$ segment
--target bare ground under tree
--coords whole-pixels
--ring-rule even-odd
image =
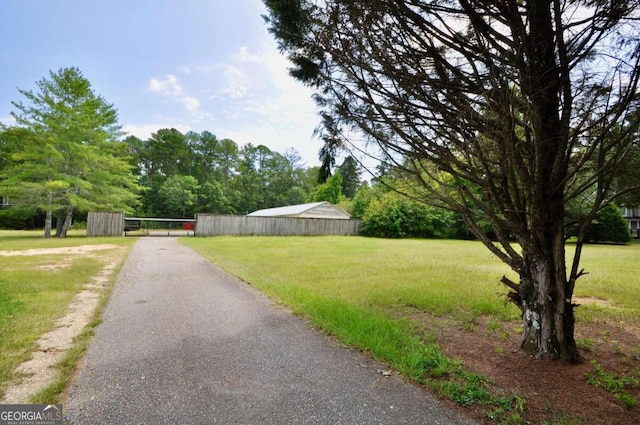
[[[640,407],[624,408],[611,391],[589,384],[586,374],[595,374],[595,363],[601,366],[606,374],[615,377],[631,376],[634,369],[640,369],[640,328],[611,319],[577,324],[576,337],[586,361],[581,365],[569,365],[556,362],[536,360],[519,350],[521,335],[517,329],[517,323],[501,323],[497,326],[489,318],[481,318],[469,323],[462,323],[458,320],[432,316],[427,313],[419,313],[412,316],[413,321],[436,333],[441,347],[447,355],[461,360],[467,368],[489,379],[497,388],[509,392],[514,392],[524,399],[525,408],[521,415],[529,424],[559,423],[599,425],[622,425],[640,423]],[[482,406],[471,407],[471,414],[481,421],[492,423],[483,412]],[[623,391],[640,402],[640,389],[627,387]],[[553,382],[562,382],[566,385],[556,386]],[[579,422],[569,421],[569,418],[576,418]],[[596,300],[581,300],[586,303]]]

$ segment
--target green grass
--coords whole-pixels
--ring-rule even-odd
[[[638,280],[638,274],[640,258],[640,244],[636,243],[622,246],[610,245],[589,245],[584,248],[582,266],[589,273],[577,281],[575,296],[588,296],[610,301],[613,306],[605,308],[603,313],[618,315],[628,320],[640,321],[640,280]],[[588,310],[597,311],[603,308],[583,306],[577,310]]]
[[[513,273],[478,242],[437,240],[389,240],[355,237],[217,237],[213,238],[182,238],[181,242],[195,249],[214,263],[258,288],[274,299],[308,318],[314,325],[339,338],[344,344],[364,350],[414,380],[432,388],[441,396],[462,404],[476,403],[484,406],[489,417],[501,423],[519,423],[524,401],[516,394],[502,394],[483,378],[464,369],[459,362],[445,357],[441,352],[434,337],[409,319],[420,312],[456,319],[462,324],[473,324],[479,316],[489,316],[495,328],[506,322],[518,323],[519,312],[512,304],[505,304],[506,289],[498,282],[503,275],[518,279]],[[624,246],[585,246],[583,266],[591,273],[579,279],[576,295],[607,299],[613,304],[609,307],[583,306],[578,309],[578,320],[610,317],[612,313],[631,321],[638,321],[639,283],[634,273],[640,254],[640,244]]]
[[[0,256],[0,346],[0,394],[4,393],[10,383],[18,378],[14,370],[17,365],[29,359],[36,346],[36,341],[45,333],[52,328],[56,320],[63,315],[72,299],[100,270],[112,257],[113,250],[104,250],[97,256],[37,255]],[[65,239],[41,239],[41,233],[0,231],[0,251],[19,251],[37,248],[50,248],[97,244],[131,245],[132,240],[121,238],[95,238],[73,237]],[[66,261],[67,266],[54,269],[49,267]]]
[[[47,239],[43,239],[43,231],[39,230],[35,231],[31,230],[0,230],[0,250],[18,250],[33,249],[60,246],[77,246],[87,244],[86,231],[82,230],[69,230],[67,238],[59,239],[54,237]],[[101,242],[102,238],[97,239],[93,238],[93,243],[113,243],[111,242]]]
[[[634,397],[627,393],[627,389],[640,389],[640,371],[634,368],[627,376],[617,377],[607,371],[596,361],[592,359],[591,363],[594,367],[594,373],[589,372],[584,375],[591,385],[603,388],[608,392],[613,394],[615,398],[619,401],[625,409],[630,409],[636,406],[637,402]]]
[[[355,237],[220,237],[181,239],[183,243],[199,251],[212,261],[254,285],[276,299],[294,308],[309,296],[317,296],[346,302],[351,305],[386,314],[394,312],[426,311],[433,314],[455,316],[467,321],[478,315],[489,315],[501,320],[515,320],[518,316],[517,308],[503,302],[506,289],[499,281],[504,274],[517,281],[517,276],[478,242],[439,240],[390,240]],[[588,311],[591,316],[605,316],[612,313],[624,316],[627,320],[640,321],[640,283],[637,279],[638,260],[640,256],[640,243],[622,246],[604,245],[589,245],[584,248],[582,265],[589,273],[578,280],[575,295],[600,298],[612,302],[611,308],[585,304],[578,309],[578,313]]]
[[[309,294],[341,300],[362,308],[387,311],[402,307],[428,311],[438,314],[456,314],[461,313],[490,314],[505,318],[512,318],[516,310],[505,307],[499,296],[507,293],[498,282],[503,274],[511,275],[507,267],[485,250],[479,243],[459,241],[406,240],[388,240],[352,237],[233,238],[223,238],[182,240],[188,245],[205,253],[207,257],[232,273],[241,277],[283,302],[294,304]]]

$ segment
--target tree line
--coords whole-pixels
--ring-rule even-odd
[[[160,129],[145,140],[121,133],[115,107],[94,93],[89,82],[76,67],[61,70],[38,82],[39,92],[20,91],[27,101],[14,103],[16,126],[2,128],[0,135],[0,190],[4,208],[0,209],[0,228],[45,227],[45,236],[50,236],[55,223],[55,235],[64,237],[74,219],[83,222],[89,210],[122,210],[137,216],[175,218],[193,217],[196,213],[245,214],[260,209],[318,201],[328,201],[338,205],[354,217],[363,219],[364,235],[382,237],[475,238],[460,214],[425,204],[421,199],[424,195],[407,181],[400,169],[380,165],[370,183],[361,179],[362,169],[358,162],[348,154],[337,167],[333,156],[323,149],[320,153],[321,166],[307,167],[296,150],[291,148],[283,153],[275,152],[263,145],[248,144],[240,146],[230,139],[220,139],[210,131],[183,133],[173,128]],[[589,228],[588,235],[594,241],[625,241],[629,238],[626,223],[613,203],[596,217],[596,223]],[[636,151],[619,174],[622,183],[638,179],[636,166],[639,156]],[[487,220],[479,225],[491,239],[497,238],[490,224]],[[579,209],[568,207],[567,216],[580,215]],[[637,201],[633,196],[627,199],[632,203]]]
[[[199,212],[222,214],[245,214],[260,209],[324,200],[338,203],[344,198],[353,197],[361,183],[358,169],[353,158],[348,157],[334,172],[340,175],[338,191],[333,195],[331,191],[337,177],[324,182],[319,179],[319,167],[305,167],[299,152],[292,148],[282,153],[276,152],[263,145],[246,144],[240,147],[231,139],[219,139],[210,131],[182,133],[175,129],[160,129],[145,141],[132,135],[123,140],[130,150],[132,164],[142,186],[140,213],[147,216],[172,217],[190,217]]]
[[[245,214],[259,209],[326,200],[336,204],[349,202],[363,184],[357,162],[350,156],[327,174],[322,174],[319,167],[307,167],[296,150],[292,148],[283,153],[275,152],[263,145],[248,144],[240,146],[230,139],[220,139],[210,131],[182,133],[174,128],[160,129],[145,140],[124,134],[118,120],[116,108],[96,93],[78,68],[64,68],[37,82],[37,91],[18,90],[24,99],[13,103],[16,125],[0,127],[0,228],[27,228],[44,226],[45,237],[66,235],[74,219],[82,221],[89,211],[123,211],[137,216],[180,218],[193,217],[196,213]]]

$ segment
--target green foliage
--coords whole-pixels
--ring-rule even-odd
[[[34,228],[34,218],[35,212],[33,208],[23,207],[11,207],[13,208],[0,209],[0,229],[15,229],[17,230],[30,229]]]
[[[417,200],[429,197],[414,187],[409,186],[405,180],[400,177],[397,170],[388,170],[382,167],[378,170],[382,176],[374,180],[371,187],[367,184],[362,185],[354,197],[349,210],[350,214],[354,217],[363,219],[363,231],[365,235],[391,238],[414,237],[464,239],[475,239],[458,214],[430,206]],[[489,224],[484,222],[480,225],[487,235],[491,235],[491,228]],[[408,197],[405,193],[412,194],[413,198]]]
[[[337,204],[344,199],[341,186],[354,194],[359,182],[357,163],[350,157],[340,167],[349,179],[338,181],[338,174],[322,186],[318,186],[320,167],[303,168],[298,152],[291,148],[283,155],[261,145],[246,144],[241,148],[231,139],[219,139],[208,131],[183,133],[173,128],[161,128],[145,141],[130,135],[122,142],[115,109],[92,91],[89,83],[75,67],[51,74],[51,79],[38,82],[42,93],[20,92],[30,101],[30,105],[14,104],[23,114],[15,116],[19,126],[1,129],[0,134],[0,196],[26,208],[0,212],[0,226],[19,228],[31,226],[34,214],[45,214],[46,227],[50,229],[56,219],[61,227],[70,225],[72,216],[85,214],[90,210],[124,210],[144,216],[176,217],[191,216],[196,213],[245,214],[259,209],[304,203],[311,197]],[[138,192],[142,202],[137,203]]]
[[[173,175],[166,180],[160,188],[158,194],[163,203],[165,210],[162,212],[168,216],[179,218],[191,216],[195,214],[194,208],[196,204],[199,187],[197,180],[191,176]]]
[[[360,167],[356,160],[352,156],[348,156],[337,169],[337,172],[342,176],[342,192],[344,196],[352,200],[356,194],[361,183],[360,180]]]
[[[45,212],[48,218],[54,214],[71,218],[76,209],[85,212],[91,210],[131,210],[136,203],[138,187],[129,162],[126,146],[117,140],[121,135],[115,108],[93,92],[90,83],[77,68],[64,68],[55,73],[50,71],[50,78],[37,82],[38,92],[19,90],[27,102],[12,103],[19,111],[12,113],[18,125],[2,132],[3,145],[11,151],[3,155],[4,165],[0,172],[1,181],[0,192],[11,199],[12,204],[25,206]],[[63,236],[70,224],[70,220],[64,224]],[[47,218],[47,225],[50,230],[50,222]]]
[[[594,373],[585,373],[585,377],[590,384],[604,389],[613,395],[622,404],[625,409],[632,409],[637,403],[634,397],[624,391],[628,388],[633,389],[640,389],[640,370],[634,369],[627,375],[621,377],[617,377],[610,373],[605,371],[603,367],[595,360],[591,362],[594,367]]]
[[[342,177],[340,173],[337,173],[327,179],[325,183],[318,185],[308,197],[308,202],[316,202],[327,201],[333,204],[337,204],[341,202],[344,196],[342,192]]]
[[[230,202],[224,193],[224,189],[221,183],[217,181],[206,181],[200,188],[198,199],[198,211],[206,213],[221,214],[229,213],[232,210]]]
[[[367,208],[375,196],[374,190],[367,184],[363,184],[360,188],[356,193],[354,197],[350,207],[349,212],[354,218],[362,218],[364,215]]]
[[[636,187],[636,189],[624,194],[622,197],[618,198],[618,202],[631,206],[640,206],[640,188],[637,186],[640,185],[640,138],[635,135],[635,142],[616,171],[616,186],[623,188]],[[636,117],[640,114],[640,110],[636,110],[635,113]]]
[[[587,229],[585,239],[586,241],[597,242],[610,242],[625,243],[631,239],[628,222],[623,218],[619,207],[614,204],[609,204],[601,209],[594,221]]]
[[[393,192],[388,192],[381,197],[371,201],[365,211],[363,218],[363,226],[362,231],[364,235],[380,237],[399,238],[405,237],[446,238],[452,236],[451,229],[455,222],[454,217],[452,213],[423,204]]]
[[[508,14],[502,2],[473,2],[473,6],[437,1],[404,3],[391,0],[377,0],[373,7],[362,7],[368,2],[267,0],[269,30],[293,64],[292,75],[313,89],[323,122],[317,131],[330,151],[341,144],[366,151],[406,171],[430,198],[416,197],[460,213],[473,235],[521,276],[517,285],[512,285],[526,304],[536,303],[533,297],[548,290],[547,282],[554,282],[556,294],[569,293],[580,274],[580,250],[571,261],[564,256],[565,208],[572,200],[580,203],[590,198],[593,212],[625,189],[614,185],[616,172],[631,147],[637,143],[640,121],[635,117],[640,73],[636,57],[640,44],[639,11],[629,3],[578,1],[543,2],[530,0],[509,2]],[[545,321],[539,333],[561,335],[556,339],[538,338],[531,350],[535,357],[579,361],[570,322]],[[404,236],[403,223],[411,220],[396,202],[388,203],[392,211],[377,227],[387,235]],[[543,310],[560,316],[565,313],[565,300],[561,297],[541,297]],[[597,12],[578,17],[574,11],[596,4]],[[607,63],[610,72],[582,72],[596,67],[598,62]],[[594,214],[587,212],[577,227],[584,228]],[[488,221],[494,234],[489,238],[482,225]]]
[[[143,195],[142,214],[167,217],[184,214],[191,215],[196,212],[226,214],[245,214],[258,209],[303,203],[311,187],[307,173],[300,165],[300,155],[292,148],[284,155],[272,151],[265,146],[248,144],[240,148],[230,139],[219,139],[207,130],[201,133],[190,132],[184,135],[175,129],[161,129],[145,142],[132,136],[126,139],[134,156],[133,163],[138,171],[141,182],[147,189]],[[170,208],[166,206],[167,180],[177,176],[195,178],[195,185],[175,186],[174,182],[169,183],[175,190],[181,187],[190,192],[197,187],[195,203],[191,203],[193,194],[186,193],[182,195],[188,204],[181,208],[176,205]],[[174,189],[171,199],[181,199]]]

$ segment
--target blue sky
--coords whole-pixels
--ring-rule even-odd
[[[35,90],[37,81],[64,67],[78,67],[92,84],[94,90],[117,108],[121,125],[128,133],[144,138],[161,128],[175,128],[183,132],[209,130],[219,138],[231,138],[240,146],[247,143],[262,144],[280,153],[291,147],[299,151],[308,167],[318,165],[317,154],[322,144],[311,135],[319,121],[311,96],[312,92],[287,75],[288,62],[280,54],[261,16],[266,12],[261,0],[0,0],[0,36],[3,46],[0,56],[0,121],[11,125],[12,101],[23,100],[17,89]]]

